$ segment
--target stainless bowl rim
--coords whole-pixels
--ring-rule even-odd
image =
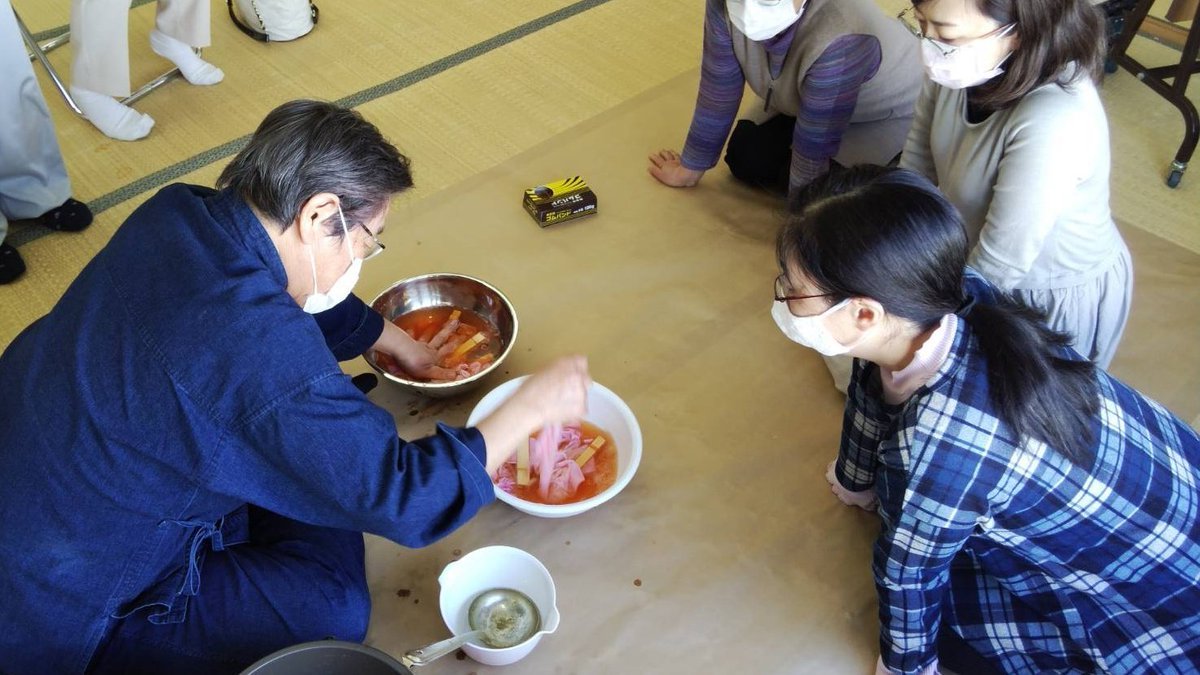
[[[515,307],[509,298],[493,285],[479,278],[464,274],[440,272],[421,275],[398,280],[377,294],[369,304],[372,308],[379,299],[401,285],[429,279],[446,278],[464,279],[478,283],[496,294],[504,303],[513,317],[513,332],[505,349],[489,368],[467,378],[450,382],[425,382],[410,380],[393,375],[377,365],[373,359],[367,359],[368,364],[386,378],[401,384],[429,389],[451,389],[479,380],[486,376],[507,357],[515,344],[519,331],[519,324]]]
[[[310,651],[328,651],[328,650],[360,653],[374,658],[382,664],[391,668],[398,674],[412,674],[411,670],[385,652],[367,645],[345,641],[333,640],[320,640],[302,643],[290,646],[271,653],[252,664],[240,673],[243,675],[251,675],[265,667],[297,654]]]

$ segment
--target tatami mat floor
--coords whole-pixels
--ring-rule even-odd
[[[213,45],[205,55],[226,70],[226,81],[209,89],[174,82],[143,100],[138,107],[159,123],[149,138],[135,143],[112,142],[68,110],[39,70],[77,196],[99,210],[96,226],[81,235],[53,235],[17,224],[9,235],[29,264],[30,272],[16,284],[0,289],[0,347],[47,310],[128,213],[164,183],[179,180],[208,184],[268,110],[287,99],[306,97],[341,100],[362,110],[415,161],[417,188],[404,199],[411,202],[469,177],[698,65],[702,1],[664,0],[650,4],[631,0],[537,0],[507,5],[461,0],[430,4],[358,0],[324,6],[319,26],[311,35],[291,43],[260,44],[238,33],[226,16],[224,3],[213,0]],[[1200,180],[1189,176],[1177,191],[1162,187],[1163,171],[1178,146],[1183,124],[1176,110],[1123,71],[1109,78],[1103,90],[1111,121],[1114,164],[1113,209],[1119,220],[1200,252]],[[154,5],[140,3],[129,13],[133,82],[145,82],[165,70],[168,64],[149,50],[146,37],[153,24]],[[67,24],[69,3],[16,0],[14,6],[35,33]],[[1140,39],[1137,53],[1148,62],[1163,62],[1175,53]],[[50,55],[62,74],[70,74],[70,46]],[[679,146],[687,126],[683,119],[677,134],[660,140],[663,146]],[[903,6],[902,0],[880,0],[889,12]]]
[[[141,184],[142,191],[131,195],[124,187],[169,168],[172,180],[211,184],[236,147],[211,150],[249,134],[269,109],[292,98],[352,99],[414,162],[417,187],[400,202],[400,207],[489,167],[696,65],[702,7],[686,0],[640,3],[630,0],[534,1],[509,5],[463,1],[422,5],[378,3],[342,3],[324,8],[317,30],[294,43],[262,45],[238,34],[224,14],[224,3],[213,3],[214,46],[205,54],[228,73],[225,82],[208,89],[173,83],[147,97],[138,107],[159,122],[150,138],[134,143],[111,142],[71,113],[44,80],[77,197],[104,207],[92,229],[75,236],[54,235],[22,243],[43,234],[16,226],[10,236],[19,246],[31,270],[20,282],[0,290],[0,345],[6,345],[25,325],[47,310],[120,222],[158,186]],[[135,82],[149,80],[166,66],[148,50],[145,37],[153,24],[153,5],[132,9],[131,48]],[[25,10],[38,4],[16,2],[32,30],[66,21],[64,13],[38,26]],[[62,72],[69,72],[69,47],[52,54]],[[381,96],[371,88],[390,83],[397,91]],[[428,67],[446,58],[458,64],[441,70]],[[494,37],[517,32],[497,46]]]
[[[211,6],[214,44],[205,55],[226,70],[227,80],[211,89],[172,83],[138,104],[159,123],[150,137],[134,144],[111,141],[69,111],[42,76],[76,194],[99,210],[96,227],[80,235],[53,235],[17,225],[9,235],[29,263],[31,272],[16,284],[0,289],[0,347],[49,307],[125,216],[160,185],[176,179],[208,185],[270,107],[294,97],[315,97],[355,104],[414,159],[418,186],[406,199],[413,201],[466,178],[698,65],[702,3],[695,0],[582,0],[532,0],[509,5],[457,0],[430,5],[356,1],[325,6],[317,30],[296,42],[267,44],[250,41],[231,25],[220,0]],[[1111,120],[1115,213],[1121,221],[1200,252],[1200,183],[1190,176],[1177,191],[1163,188],[1163,169],[1174,154],[1183,129],[1180,114],[1126,72],[1106,79],[1104,93]],[[155,17],[152,3],[131,10],[131,58],[134,84],[150,79],[168,67],[145,43]],[[68,22],[68,2],[13,2],[33,31],[49,31]],[[1175,54],[1148,41],[1139,41],[1138,54],[1148,62],[1161,62]],[[61,73],[70,73],[70,46],[51,54]],[[663,147],[678,147],[687,121],[681,120],[678,135],[662,139]],[[902,6],[902,0],[881,0],[888,12]]]

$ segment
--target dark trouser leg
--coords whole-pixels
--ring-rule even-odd
[[[221,551],[208,551],[202,568],[200,592],[189,600],[184,622],[160,625],[149,623],[143,610],[117,622],[90,665],[89,673],[176,675],[237,673],[261,657],[289,645],[331,637],[360,643],[365,636],[370,612],[370,598],[365,579],[364,550],[362,534],[303,524],[252,506],[249,512],[250,541]]]
[[[938,650],[939,666],[953,671],[962,675],[1002,675],[1001,671],[988,661],[965,640],[943,622],[939,631],[938,640]]]
[[[725,161],[734,177],[747,184],[783,194],[787,192],[790,174],[792,137],[796,118],[780,114],[758,125],[748,120],[739,120],[731,134],[726,150]]]

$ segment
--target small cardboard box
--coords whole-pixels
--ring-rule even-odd
[[[523,206],[541,227],[597,213],[597,197],[582,177],[577,176],[526,189],[523,200]]]

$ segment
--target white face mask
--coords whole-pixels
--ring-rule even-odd
[[[817,315],[804,317],[797,317],[790,312],[786,302],[779,301],[773,302],[772,315],[778,327],[791,340],[829,357],[847,353],[861,342],[861,337],[850,345],[844,345],[836,340],[823,325],[824,318],[845,307],[850,303],[852,299],[848,298]]]
[[[991,36],[984,37],[959,47],[955,47],[927,39],[921,40],[922,56],[927,73],[933,82],[951,89],[960,89],[972,87],[983,83],[1003,73],[1001,66],[1010,56],[1011,52],[1007,53],[998,63],[992,64],[981,61],[985,56],[979,48],[984,41],[1002,38],[1012,31],[1014,24]]]
[[[338,212],[351,261],[349,268],[337,279],[326,293],[319,293],[315,260],[315,256],[312,245],[309,245],[310,258],[313,275],[313,292],[307,298],[303,306],[303,311],[312,314],[323,312],[339,304],[349,296],[358,281],[363,261],[354,255],[344,216],[339,204]]]
[[[804,10],[804,5],[797,11],[792,0],[783,0],[773,5],[765,5],[756,0],[726,0],[727,13],[733,26],[751,40],[756,41],[767,40],[779,34],[798,21]]]

